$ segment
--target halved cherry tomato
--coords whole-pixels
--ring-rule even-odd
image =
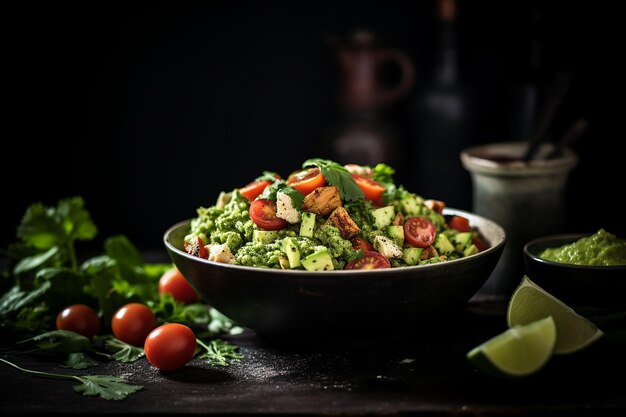
[[[251,203],[249,212],[251,220],[260,228],[266,230],[279,230],[285,227],[287,224],[286,220],[285,220],[276,216],[277,210],[276,204],[274,201],[267,199],[257,199]]]
[[[366,176],[357,174],[351,174],[352,177],[361,190],[363,191],[365,199],[373,201],[378,201],[386,188],[376,181]]]
[[[470,232],[471,230],[469,219],[466,218],[461,216],[455,215],[450,219],[449,223],[448,221],[448,226],[460,232]]]
[[[209,255],[207,250],[204,245],[202,238],[199,236],[197,237],[198,245],[198,256],[202,257],[200,258],[208,259],[208,257]]]
[[[373,251],[374,249],[371,243],[364,239],[359,237],[354,237],[351,241],[353,249],[357,250],[368,251]]]
[[[420,217],[410,217],[405,220],[404,227],[405,241],[411,246],[425,248],[430,246],[434,243],[436,234],[436,227],[431,222],[424,218]]]
[[[239,189],[239,192],[250,201],[252,201],[257,197],[264,191],[266,187],[272,184],[269,180],[263,180],[261,181],[254,181]]]
[[[377,269],[390,268],[391,266],[390,261],[384,256],[378,252],[374,251],[365,251],[362,258],[353,260],[346,265],[345,269]]]
[[[472,237],[472,243],[478,248],[479,252],[481,252],[489,248],[489,246],[482,238],[478,237]]]
[[[287,184],[306,196],[318,187],[322,187],[326,184],[326,180],[318,167],[314,167],[298,171],[290,176],[287,180]]]

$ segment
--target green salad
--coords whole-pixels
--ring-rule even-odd
[[[214,205],[197,208],[197,217],[192,219],[190,231],[184,240],[184,248],[188,253],[213,261],[255,267],[315,271],[404,267],[447,261],[473,255],[485,249],[487,244],[466,217],[455,215],[443,216],[444,201],[428,200],[393,182],[394,168],[382,163],[373,167],[351,164],[343,165],[326,159],[309,159],[285,179],[275,172],[267,171],[243,187],[221,192]]]

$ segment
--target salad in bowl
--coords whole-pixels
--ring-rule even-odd
[[[189,254],[217,262],[252,267],[302,271],[361,270],[405,267],[444,262],[474,255],[488,248],[488,243],[468,218],[459,214],[444,214],[445,202],[425,198],[394,183],[394,168],[382,163],[372,167],[353,164],[342,165],[334,161],[316,158],[307,160],[297,170],[285,177],[275,172],[267,171],[247,184],[229,191],[222,191],[213,205],[197,208],[197,216],[191,220],[189,233],[184,237],[184,250]]]

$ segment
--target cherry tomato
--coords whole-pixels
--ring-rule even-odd
[[[98,315],[95,310],[88,306],[83,304],[75,304],[65,308],[57,315],[56,322],[56,328],[59,330],[65,330],[72,331],[88,338],[91,338],[99,333],[101,328],[101,323]]]
[[[267,199],[257,199],[251,203],[249,211],[251,220],[260,228],[266,230],[279,230],[285,227],[287,224],[286,220],[285,220],[276,216],[277,210],[276,204],[274,201]]]
[[[361,190],[363,191],[365,199],[378,202],[381,198],[382,194],[385,190],[385,187],[376,181],[366,176],[357,174],[351,174],[352,177]]]
[[[420,217],[410,217],[405,220],[404,227],[405,241],[411,246],[425,248],[430,246],[434,243],[436,234],[436,227],[431,222],[424,218]]]
[[[478,237],[472,237],[472,243],[478,248],[479,252],[481,252],[489,248],[489,246],[482,238]]]
[[[198,247],[198,256],[205,259],[208,259],[209,254],[207,250],[204,245],[202,238],[199,236],[197,237]]]
[[[164,371],[172,371],[183,367],[192,359],[195,354],[196,348],[196,338],[194,333],[188,326],[177,323],[169,323],[160,326],[151,331],[145,340],[144,347],[145,354],[149,362],[155,367]]]
[[[470,232],[471,230],[470,223],[468,219],[464,217],[456,215],[452,217],[448,223],[448,226],[460,232]]]
[[[179,270],[175,267],[167,271],[162,275],[159,281],[159,290],[160,294],[170,293],[176,301],[182,302],[187,304],[192,303],[198,299],[198,295],[192,286],[188,282]]]
[[[354,260],[350,262],[346,265],[345,269],[377,269],[390,268],[391,266],[390,261],[384,256],[378,252],[374,251],[365,251],[362,258]]]
[[[318,167],[301,170],[293,174],[288,179],[286,183],[304,195],[307,195],[317,188],[326,185],[326,180]]]
[[[239,189],[239,192],[250,201],[253,201],[259,195],[264,191],[267,186],[271,185],[271,182],[267,180],[260,181],[254,181]]]
[[[371,243],[364,239],[359,237],[354,237],[351,241],[353,249],[357,250],[368,251],[374,251],[374,249]]]
[[[143,303],[129,303],[117,310],[112,319],[111,325],[113,334],[117,339],[134,346],[142,346],[147,335],[153,330],[156,325],[156,319],[151,309]]]

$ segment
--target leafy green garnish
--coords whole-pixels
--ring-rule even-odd
[[[68,354],[82,351],[88,349],[90,345],[89,339],[81,335],[71,331],[63,330],[55,330],[40,334],[31,338],[18,342],[18,344],[32,344],[37,348],[32,350],[54,352]]]
[[[269,181],[273,183],[274,182],[280,179],[279,175],[275,172],[269,171],[263,171],[263,174],[255,179],[255,181]]]
[[[76,352],[69,354],[67,359],[63,363],[63,367],[79,370],[84,369],[90,368],[99,365],[99,362],[96,361],[83,352]]]
[[[361,188],[356,183],[347,169],[343,166],[333,161],[324,159],[314,158],[305,161],[301,167],[305,168],[314,166],[318,167],[328,183],[338,188],[343,201],[354,201],[365,198]]]
[[[117,361],[125,363],[133,362],[146,355],[142,347],[137,347],[126,343],[112,336],[107,336],[104,342],[105,348],[107,351],[112,353],[111,357]]]
[[[197,339],[197,343],[206,351],[198,358],[206,359],[214,366],[228,366],[229,364],[228,360],[240,360],[244,358],[244,356],[236,353],[238,347],[229,343],[221,339],[215,339],[210,341],[208,345],[203,342],[199,339]]]
[[[68,259],[72,268],[77,270],[77,262],[74,247],[74,240],[89,240],[94,238],[97,233],[97,228],[91,220],[89,212],[84,207],[84,200],[80,197],[75,197],[68,199],[60,200],[56,207],[47,207],[40,203],[35,203],[28,208],[17,230],[17,235],[27,245],[37,249],[46,251],[56,246],[60,248],[63,259]]]
[[[81,393],[85,396],[98,396],[107,400],[121,400],[125,398],[129,395],[143,389],[143,386],[127,384],[124,378],[107,375],[86,375],[82,376],[38,371],[25,368],[19,366],[14,363],[0,357],[0,362],[4,363],[20,371],[30,375],[49,378],[62,379],[72,379],[78,381],[78,385],[73,386],[74,392]]]
[[[300,211],[304,198],[304,196],[298,191],[292,187],[286,184],[285,180],[281,180],[273,183],[269,186],[262,192],[258,198],[269,199],[275,201],[277,200],[277,194],[279,191],[289,196],[292,202],[293,207]]]

